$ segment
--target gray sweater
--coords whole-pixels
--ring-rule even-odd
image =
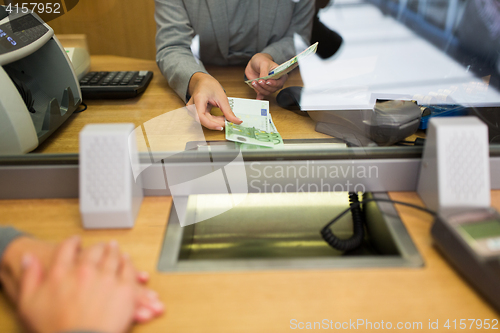
[[[21,232],[11,227],[0,227],[0,260],[3,256],[3,254],[5,250],[10,243],[11,241],[20,236],[24,234]]]
[[[208,73],[202,64],[222,66],[245,65],[255,53],[269,53],[278,64],[291,59],[295,54],[293,35],[297,34],[309,43],[314,12],[314,0],[255,0],[250,2],[241,0],[224,1],[220,0],[155,0],[155,17],[157,25],[156,45],[157,49],[156,60],[161,71],[167,79],[170,86],[185,101],[189,82],[193,74],[197,72]],[[195,35],[199,35],[200,47],[200,62],[196,60],[191,51],[191,42]]]

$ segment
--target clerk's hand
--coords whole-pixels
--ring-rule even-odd
[[[238,124],[243,122],[235,116],[229,105],[228,99],[220,83],[213,77],[205,73],[197,72],[191,78],[188,89],[191,97],[186,106],[195,105],[196,111],[196,120],[198,121],[204,126],[210,129],[222,131],[225,125],[225,119],[233,123]],[[225,116],[215,116],[210,113],[212,107],[218,107]]]
[[[278,64],[274,62],[272,57],[268,54],[264,53],[256,53],[251,59],[247,65],[245,72],[246,77],[250,80],[254,80],[258,78],[267,76],[270,71],[278,66]],[[276,80],[274,79],[263,80],[253,81],[252,86],[257,93],[256,99],[262,99],[267,96],[281,89],[288,77],[288,75],[285,75],[280,78]]]

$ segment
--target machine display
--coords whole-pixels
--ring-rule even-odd
[[[477,241],[486,238],[493,238],[494,241],[497,236],[500,236],[500,220],[489,220],[485,221],[479,222],[463,225],[459,228],[475,241]]]
[[[500,275],[500,214],[492,208],[477,208],[466,210],[454,210],[440,215],[433,226],[431,232],[438,247],[445,256],[457,269],[496,309],[500,311],[500,286],[498,282]]]
[[[49,31],[48,29],[31,15],[25,15],[0,25],[0,54],[4,54],[24,47],[37,40]]]

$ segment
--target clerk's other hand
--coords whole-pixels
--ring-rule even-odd
[[[204,126],[210,129],[222,131],[225,125],[225,119],[233,123],[239,124],[243,122],[235,116],[229,105],[228,99],[220,83],[213,77],[205,73],[197,72],[191,78],[188,89],[191,97],[187,104],[188,105],[195,105],[197,120]],[[225,116],[215,116],[210,113],[212,107],[218,107]]]
[[[74,237],[61,243],[55,254],[53,262],[48,269],[44,270],[42,264],[34,254],[25,254],[23,258],[23,274],[21,283],[18,308],[22,321],[32,332],[41,333],[52,333],[78,330],[83,331],[95,331],[109,333],[119,333],[126,332],[134,320],[134,312],[138,298],[136,290],[137,283],[135,270],[128,257],[121,254],[116,244],[112,243],[107,244],[102,251],[94,251],[90,255],[78,257],[80,246],[80,238]]]
[[[274,62],[272,57],[266,53],[256,53],[251,59],[247,65],[245,72],[246,77],[250,80],[254,80],[258,78],[267,76],[270,71],[278,66],[278,64]],[[258,93],[256,99],[262,99],[267,96],[281,89],[288,77],[286,74],[277,80],[273,79],[253,81],[252,84],[253,89]]]

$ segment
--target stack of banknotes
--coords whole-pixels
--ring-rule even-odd
[[[278,79],[290,72],[298,66],[300,61],[312,54],[316,53],[318,42],[317,42],[310,46],[304,51],[278,66],[269,72],[267,76],[261,77],[256,79],[244,81],[251,87],[253,81],[272,79]]]
[[[267,101],[236,98],[228,98],[232,110],[236,116],[243,120],[243,124],[237,125],[226,121],[226,139],[232,141],[240,143],[240,148],[249,149],[256,149],[259,147],[275,148],[283,146],[283,141],[274,124],[269,109],[269,102]],[[318,43],[315,43],[299,54],[270,71],[267,76],[251,80],[244,81],[251,87],[253,81],[264,79],[278,79],[298,66],[298,62],[308,56],[316,52]]]
[[[226,139],[230,141],[238,142],[242,144],[241,148],[251,149],[257,146],[273,148],[283,146],[283,141],[274,124],[269,109],[269,101],[235,98],[228,98],[231,108],[235,115],[244,122],[239,125],[226,121],[225,131]]]

